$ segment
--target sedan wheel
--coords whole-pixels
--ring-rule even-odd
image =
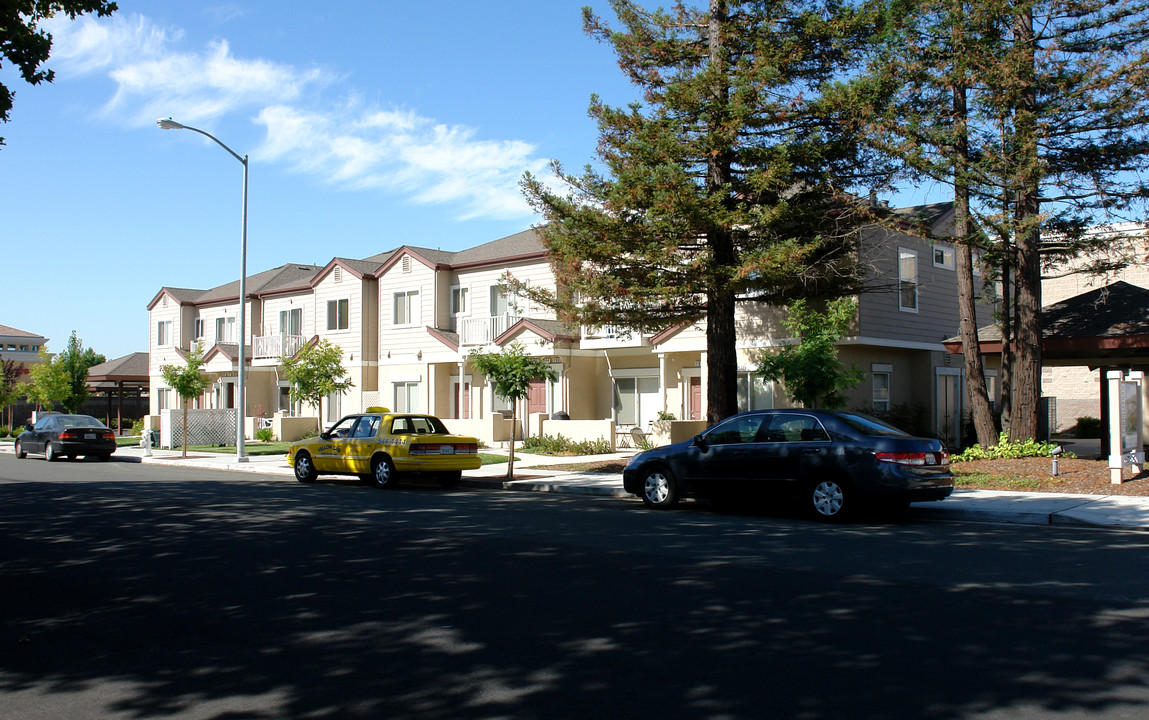
[[[58,458],[58,454],[54,450],[52,446],[50,440],[45,443],[44,455],[44,459],[49,462],[54,462]]]
[[[675,505],[678,500],[678,493],[677,484],[673,476],[669,471],[662,468],[656,468],[646,471],[643,476],[642,499],[647,507],[658,509],[667,509]]]
[[[298,453],[295,459],[294,466],[294,473],[297,480],[302,483],[310,483],[315,481],[317,477],[317,473],[310,457],[308,453]]]
[[[840,480],[829,479],[814,483],[809,497],[816,517],[822,520],[837,520],[843,518],[852,505],[851,494]]]
[[[25,459],[27,455],[23,448],[21,440],[16,440],[14,447],[15,456],[19,459]]]
[[[373,460],[372,469],[372,479],[375,485],[380,488],[390,488],[394,487],[396,474],[394,466],[390,458],[385,456],[382,456]]]

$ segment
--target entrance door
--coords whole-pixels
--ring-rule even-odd
[[[546,412],[546,381],[542,379],[537,379],[530,382],[528,389],[528,414]]]
[[[702,402],[701,393],[701,378],[698,376],[688,377],[688,395],[687,420],[697,420],[701,419],[701,406]]]
[[[454,404],[453,411],[453,417],[457,419],[469,419],[470,415],[471,389],[471,383],[467,381],[460,382],[457,378],[452,378],[453,390],[452,396]]]
[[[936,377],[937,396],[936,405],[936,431],[939,437],[951,448],[960,447],[962,410],[961,403],[961,370],[939,368]]]

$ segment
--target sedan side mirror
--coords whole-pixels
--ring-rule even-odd
[[[707,443],[703,435],[700,434],[693,437],[693,444],[697,447],[703,450],[707,449]]]

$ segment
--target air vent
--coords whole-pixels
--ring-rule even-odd
[[[342,269],[339,265],[334,268],[334,283],[342,283]]]
[[[401,269],[403,273],[411,273],[411,259],[409,255],[404,255],[401,262]]]

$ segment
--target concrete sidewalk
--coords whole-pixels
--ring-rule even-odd
[[[1149,497],[1006,492],[979,490],[958,490],[949,498],[940,502],[915,503],[909,510],[911,517],[945,520],[1041,525],[1063,525],[1132,530],[1149,530]],[[494,464],[464,473],[462,486],[474,488],[635,498],[623,490],[621,474],[574,472],[547,468],[575,463],[628,458],[634,452],[574,458],[545,456],[516,452],[515,481],[506,482],[506,464]],[[193,452],[185,459],[180,451],[154,450],[149,458],[140,447],[120,447],[112,460],[253,473],[283,481],[295,481],[284,455],[248,456],[247,461],[239,464],[234,455]],[[0,452],[12,453],[12,444],[0,445]]]

